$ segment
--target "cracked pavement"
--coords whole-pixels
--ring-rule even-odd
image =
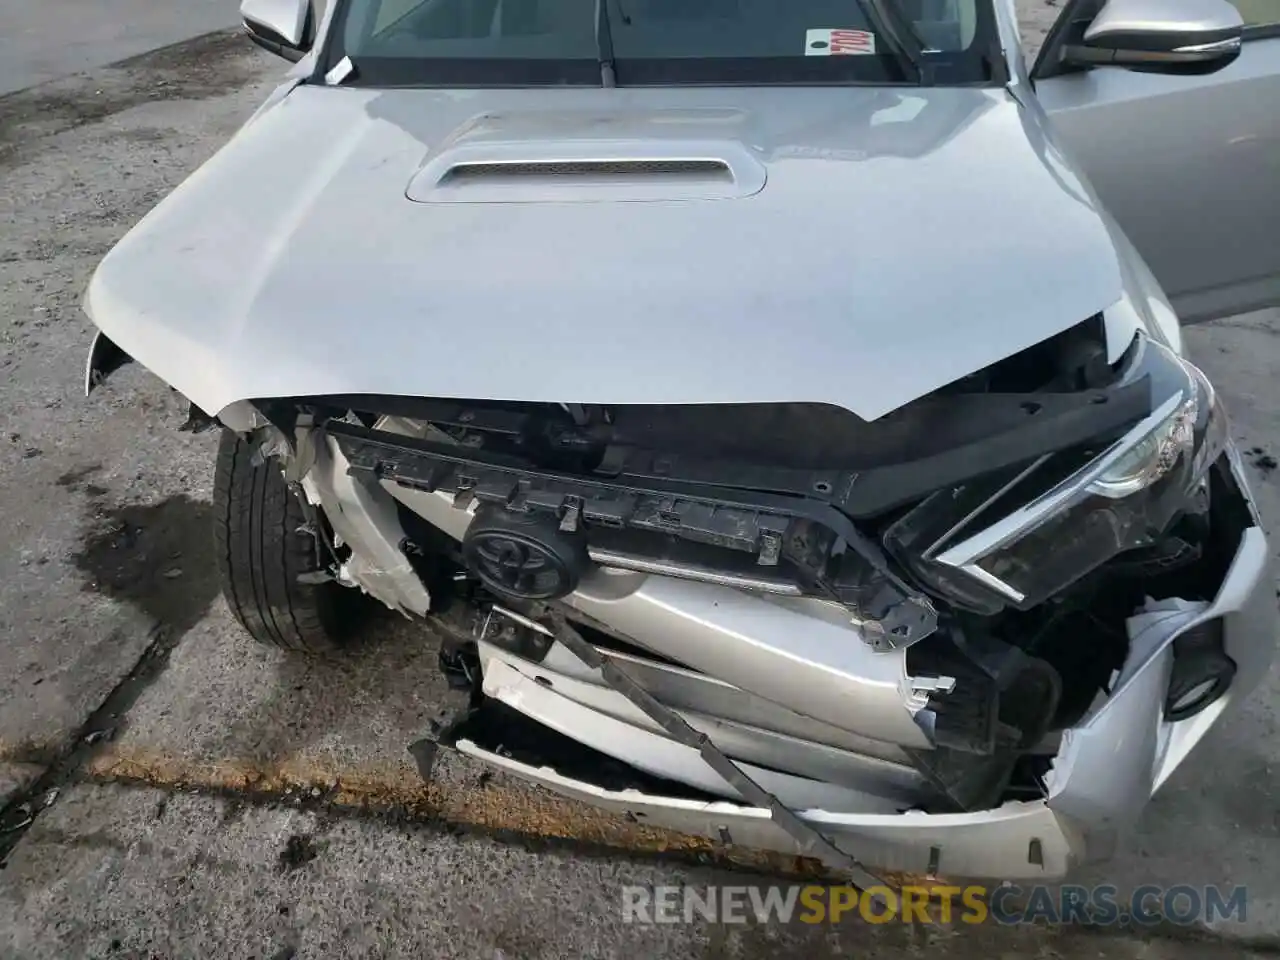
[[[1275,673],[1235,719],[1218,729],[1155,800],[1119,858],[1078,882],[1248,884],[1247,922],[1208,933],[1139,936],[1118,931],[844,925],[834,928],[694,925],[623,927],[618,886],[808,875],[809,865],[735,851],[622,821],[481,770],[458,755],[438,755],[425,783],[406,749],[459,703],[437,675],[432,637],[387,616],[351,656],[331,665],[305,664],[254,646],[235,628],[215,586],[208,535],[214,438],[177,432],[186,414],[179,398],[143,370],[126,367],[88,403],[80,392],[89,327],[79,310],[79,296],[96,261],[123,232],[225,140],[269,90],[285,66],[228,31],[0,98],[0,540],[0,777],[0,957],[467,957],[529,960],[546,957],[906,957],[941,948],[954,957],[1207,958],[1280,953],[1280,816]],[[1271,455],[1280,451],[1280,316],[1259,313],[1188,331],[1191,350],[1225,395],[1268,522],[1280,515],[1280,478]],[[1025,3],[1028,44],[1035,44],[1054,8]]]

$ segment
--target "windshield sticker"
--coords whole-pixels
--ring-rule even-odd
[[[871,32],[862,30],[837,28],[838,29],[811,29],[806,32],[805,55],[816,56],[875,54],[875,35]]]

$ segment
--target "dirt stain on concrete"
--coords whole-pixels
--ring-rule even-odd
[[[167,789],[199,790],[281,802],[307,803],[341,813],[364,812],[395,822],[436,824],[450,831],[476,831],[509,839],[527,846],[562,840],[589,847],[644,854],[665,854],[723,863],[779,875],[814,877],[825,875],[818,861],[714,844],[709,840],[637,823],[516,782],[492,781],[482,788],[467,784],[422,783],[410,770],[340,770],[301,760],[272,765],[233,759],[204,763],[191,763],[154,752],[111,743],[87,764],[86,775],[100,781],[141,784]]]
[[[65,489],[76,490],[82,489],[85,485],[85,481],[90,477],[100,472],[103,467],[99,464],[90,464],[70,470],[59,476],[55,482],[57,486]]]
[[[92,524],[71,562],[85,576],[85,589],[128,603],[147,615],[175,641],[193,627],[209,609],[219,590],[212,554],[210,505],[180,495],[152,504],[115,506],[96,505]]]
[[[298,869],[315,859],[319,855],[319,851],[314,841],[309,835],[301,834],[290,835],[285,845],[278,855],[278,867],[284,871],[290,871]]]
[[[13,796],[0,809],[0,862],[21,839],[48,802],[37,808],[34,801],[41,796],[55,796],[111,738],[141,694],[163,670],[176,643],[205,615],[219,590],[211,555],[210,506],[180,495],[153,504],[110,507],[93,500],[93,521],[72,561],[85,578],[84,588],[134,606],[152,622],[147,646],[131,670],[71,737],[49,754],[45,771],[28,787]],[[84,479],[72,470],[63,486],[72,486]]]
[[[119,62],[96,73],[92,83],[82,74],[60,79],[0,97],[0,170],[29,156],[35,140],[104,120],[144,103],[166,100],[203,100],[231,93],[258,77],[265,54],[252,45],[240,30],[227,30],[211,33]]]

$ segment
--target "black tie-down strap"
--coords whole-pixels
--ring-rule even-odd
[[[563,617],[556,615],[554,631],[556,640],[590,668],[599,671],[605,683],[626,698],[678,742],[697,751],[712,769],[754,806],[768,810],[774,823],[798,843],[803,854],[817,856],[844,872],[852,885],[862,891],[886,884],[856,860],[840,849],[818,830],[806,823],[787,807],[743,772],[733,761],[717,748],[708,736],[694,729],[676,712],[660,703],[611,660],[603,656]]]

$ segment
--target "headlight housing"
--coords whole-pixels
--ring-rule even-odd
[[[1205,469],[1224,448],[1226,441],[1226,417],[1220,409],[1213,387],[1199,368],[1176,356],[1163,346],[1147,341],[1149,349],[1164,354],[1163,361],[1180,365],[1188,381],[1147,420],[1155,424],[1147,431],[1137,430],[1131,446],[1117,445],[1117,457],[1088,486],[1089,492],[1113,499],[1123,499],[1151,487],[1184,463],[1191,466],[1191,480],[1199,480]]]
[[[1181,513],[1204,510],[1204,474],[1227,444],[1227,418],[1210,383],[1199,369],[1145,335],[1139,335],[1134,359],[1124,379],[1150,376],[1156,410],[1101,453],[1028,501],[1008,508],[1009,498],[1035,481],[1037,469],[1051,469],[1044,458],[963,522],[962,529],[926,552],[925,560],[938,571],[947,568],[967,575],[990,598],[1025,609],[1039,604],[1120,553],[1150,545],[1161,539]],[[992,512],[1000,516],[980,532],[958,540]],[[996,503],[1006,503],[1002,514]]]

